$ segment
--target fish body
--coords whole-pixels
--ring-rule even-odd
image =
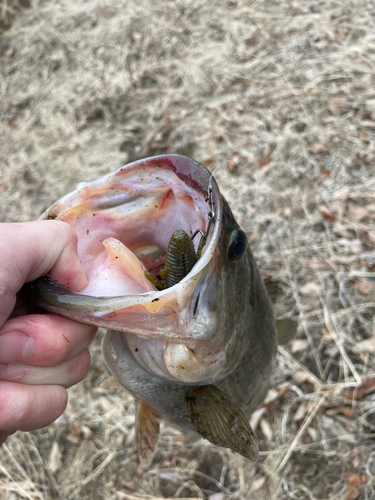
[[[216,181],[205,167],[191,159],[177,155],[164,155],[135,162],[95,181],[78,185],[77,189],[54,204],[40,217],[63,220],[72,225],[78,236],[78,254],[90,283],[79,293],[68,290],[45,277],[29,284],[26,292],[34,301],[46,309],[80,321],[108,328],[102,346],[105,363],[112,374],[138,402],[138,446],[141,456],[149,456],[157,440],[158,419],[162,418],[180,426],[185,431],[196,431],[216,444],[229,447],[249,458],[256,458],[257,451],[247,419],[263,400],[269,387],[276,350],[276,332],[272,306],[245,235],[236,222],[227,202],[220,193]],[[199,238],[194,239],[195,250],[200,255],[190,271],[178,278],[177,282],[159,291],[144,275],[149,271],[160,278],[160,269],[172,235],[176,231],[183,231],[191,237],[199,229],[206,239],[198,252]],[[155,249],[158,259],[144,257],[142,253],[145,247]]]

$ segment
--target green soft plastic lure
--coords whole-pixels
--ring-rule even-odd
[[[188,275],[200,257],[206,240],[205,234],[203,235],[200,241],[197,252],[195,252],[193,241],[185,231],[181,230],[178,230],[173,233],[169,243],[166,255],[165,264],[164,268],[160,272],[160,276],[163,281],[164,279],[165,284],[161,283],[154,275],[147,271],[144,273],[147,278],[158,290],[162,290],[178,284],[184,277]]]

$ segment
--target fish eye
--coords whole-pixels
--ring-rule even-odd
[[[239,229],[239,230],[236,229],[232,231],[229,241],[228,254],[229,258],[233,261],[238,261],[242,257],[246,250],[247,246],[247,239],[246,235],[243,231]]]

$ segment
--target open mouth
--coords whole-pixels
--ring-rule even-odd
[[[70,224],[78,235],[78,253],[89,282],[88,287],[81,291],[82,294],[103,297],[134,295],[155,291],[155,287],[145,276],[145,270],[161,281],[160,270],[164,267],[166,253],[172,234],[178,230],[184,230],[190,237],[198,230],[205,231],[207,227],[207,204],[204,195],[186,184],[168,167],[159,166],[158,168],[143,167],[132,170],[124,170],[123,174],[102,179],[89,184],[80,185],[74,195],[63,198],[60,203],[58,218]],[[194,241],[195,250],[199,243],[199,235]]]

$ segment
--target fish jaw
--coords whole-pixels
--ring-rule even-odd
[[[210,179],[209,173],[204,167],[190,159],[176,155],[165,155],[135,162],[92,182],[79,184],[76,190],[58,201],[43,214],[41,218],[55,218],[69,223],[78,235],[78,255],[86,272],[93,281],[99,276],[98,263],[104,270],[103,261],[108,263],[109,259],[103,253],[114,244],[103,245],[105,239],[113,243],[117,240],[124,245],[123,249],[137,254],[139,248],[152,244],[165,253],[172,233],[179,228],[191,235],[196,229],[206,231],[208,206],[204,198],[207,193],[207,186],[211,182],[213,189],[213,196],[218,199],[217,210],[217,217],[220,218],[220,196],[215,181]],[[213,253],[218,232],[213,224],[202,257],[192,271],[176,286],[159,293],[150,283],[135,293],[127,290],[122,294],[111,291],[115,279],[114,275],[107,290],[102,281],[97,288],[93,282],[79,294],[98,298],[116,296],[113,306],[110,311],[112,319],[118,312],[121,317],[125,310],[132,305],[143,305],[146,311],[155,314],[165,307],[177,312],[183,311]],[[110,301],[106,301],[104,307],[96,306],[93,312],[87,303],[86,316],[101,316],[101,326],[104,322],[103,313]],[[122,267],[129,267],[126,256],[122,265],[117,266],[120,274]],[[124,307],[120,307],[120,301],[117,297],[124,296]],[[197,248],[199,238],[193,240]],[[70,310],[75,310],[73,305]]]

